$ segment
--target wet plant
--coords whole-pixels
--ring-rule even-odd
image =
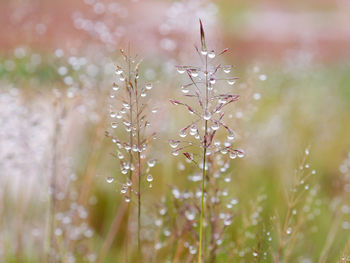
[[[130,54],[130,46],[127,52],[120,50],[123,59],[124,65],[117,65],[115,68],[116,80],[113,84],[110,94],[109,114],[111,121],[111,131],[107,131],[106,134],[111,139],[115,146],[112,156],[119,162],[121,175],[121,187],[120,191],[124,196],[125,203],[134,204],[137,208],[137,239],[138,257],[142,254],[141,241],[141,234],[142,200],[141,196],[144,186],[148,185],[148,188],[152,188],[153,177],[150,172],[152,167],[156,166],[156,159],[148,158],[148,151],[151,143],[155,138],[155,133],[150,131],[150,123],[148,119],[148,114],[157,112],[151,107],[147,98],[153,86],[151,83],[143,83],[140,81],[139,68],[141,61],[137,61],[137,56],[133,57]],[[107,183],[114,183],[116,178],[113,175],[106,178]]]
[[[278,223],[277,229],[279,229],[278,240],[279,245],[278,250],[275,254],[275,262],[288,261],[292,253],[297,240],[301,238],[303,232],[308,225],[307,223],[312,220],[320,214],[320,210],[318,207],[321,201],[320,200],[316,200],[318,191],[318,185],[312,183],[313,178],[316,174],[316,170],[311,168],[308,161],[310,152],[309,148],[306,148],[302,158],[297,169],[295,169],[292,186],[286,193],[287,199],[286,207],[287,206],[286,214],[281,219],[281,223]],[[274,216],[271,221],[278,221]]]
[[[227,171],[230,165],[228,160],[245,156],[244,150],[234,148],[233,143],[236,137],[235,131],[228,126],[225,121],[225,114],[224,110],[228,109],[231,104],[239,99],[239,95],[233,93],[233,86],[238,78],[229,76],[232,70],[232,65],[222,65],[217,62],[218,58],[229,50],[225,49],[221,52],[217,53],[213,50],[207,48],[204,29],[200,20],[200,34],[201,44],[200,48],[195,47],[200,59],[200,65],[193,65],[189,66],[181,65],[177,66],[178,73],[186,75],[188,82],[181,86],[181,90],[184,95],[184,100],[171,99],[170,102],[174,105],[184,107],[193,118],[191,122],[179,131],[180,140],[174,139],[170,141],[170,145],[173,149],[172,154],[176,156],[182,153],[188,161],[192,163],[201,170],[201,174],[194,173],[195,181],[201,182],[201,189],[194,195],[200,197],[200,204],[198,207],[199,218],[198,223],[198,262],[203,262],[203,246],[205,234],[204,224],[211,222],[212,236],[217,236],[214,225],[216,218],[215,204],[219,202],[218,195],[222,193],[220,189],[211,182],[220,176],[220,172],[223,173]],[[227,225],[231,225],[232,216],[229,214],[224,216]],[[209,222],[205,222],[205,208],[210,218]],[[188,134],[194,137],[194,140],[188,139],[184,139]],[[197,253],[196,248],[191,251]],[[222,140],[223,136],[227,137]]]

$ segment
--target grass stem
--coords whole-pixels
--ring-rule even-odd
[[[204,206],[204,197],[205,187],[206,167],[206,156],[207,150],[208,120],[205,120],[204,142],[203,158],[202,179],[202,185],[201,206],[200,224],[199,233],[199,246],[198,259],[198,263],[202,263],[202,253],[203,233],[203,226]],[[205,65],[206,71],[205,69],[206,85],[206,100],[205,111],[209,110],[208,109],[209,95],[208,70],[208,60],[206,55]]]

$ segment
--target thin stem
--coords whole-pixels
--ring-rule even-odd
[[[298,197],[295,191],[293,190],[292,194],[288,201],[288,208],[287,213],[282,230],[282,235],[281,242],[279,248],[277,257],[276,262],[279,262],[284,259],[284,251],[286,244],[287,229],[289,225],[291,219],[292,211],[294,208],[299,198]],[[299,175],[297,171],[297,173],[295,177],[295,181],[293,189],[297,188],[301,179],[300,177],[304,174],[303,173]],[[307,155],[305,155],[302,160],[301,163],[302,168],[305,164]]]
[[[204,206],[204,197],[205,187],[206,167],[206,163],[207,143],[208,123],[208,122],[209,121],[205,120],[205,129],[204,140],[203,161],[203,165],[202,172],[203,170],[202,177],[202,187],[201,204],[201,208],[199,236],[199,248],[198,259],[198,263],[202,263],[202,253],[203,233],[203,226]],[[206,84],[206,100],[205,111],[209,110],[208,109],[209,94],[208,83],[208,69],[207,71],[208,66],[207,55],[206,58],[205,62],[206,70],[205,68]]]
[[[105,259],[110,248],[111,247],[116,235],[120,229],[125,213],[126,213],[130,206],[124,202],[123,202],[121,206],[119,208],[115,216],[112,224],[110,228],[107,236],[103,243],[103,244],[99,252],[99,256],[97,262],[98,263],[103,263]],[[126,253],[126,260],[127,263],[127,255]]]
[[[131,127],[133,124],[133,109],[132,104],[133,106],[132,99],[132,93],[130,87],[128,88],[131,76],[131,72],[130,49],[130,45],[129,43],[128,50],[128,77],[126,85],[126,90],[128,91],[129,95],[129,100],[130,110],[129,108],[130,115],[130,119]],[[128,207],[127,212],[127,216],[126,231],[127,233],[125,241],[125,262],[128,263],[128,254],[129,234],[129,220],[131,207]],[[131,130],[129,139],[130,147],[132,147],[133,143],[133,139],[132,132]],[[131,183],[133,180],[133,174],[132,169],[129,169],[129,179]],[[133,162],[133,156],[131,151],[129,152],[130,164],[134,163]],[[132,197],[132,196],[130,191],[129,194],[130,202]]]
[[[140,122],[139,105],[138,88],[137,83],[135,80],[135,84],[136,104],[136,114],[137,136],[137,142],[138,152],[137,156],[138,166],[138,194],[137,192],[138,200],[138,252],[139,260],[141,257],[141,240],[140,236],[141,228],[141,155],[139,150],[140,148]]]
[[[207,148],[205,146],[203,153],[203,165],[202,184],[202,191],[201,202],[201,206],[200,225],[200,230],[199,237],[200,235],[199,244],[199,249],[198,262],[201,263],[202,261],[202,242],[203,236],[202,238],[203,232],[203,220],[204,200],[205,178],[206,173],[205,169],[206,161],[206,152]]]

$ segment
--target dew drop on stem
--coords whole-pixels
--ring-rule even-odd
[[[106,179],[107,183],[112,183],[114,180],[114,178],[112,177],[107,177]]]
[[[235,139],[235,135],[233,131],[230,131],[228,135],[227,134],[227,139],[231,141]]]
[[[183,67],[179,66],[178,68],[177,66],[177,71],[179,74],[183,74],[185,71],[185,69]]]
[[[151,90],[153,86],[151,85],[153,84],[150,83],[146,84],[145,88],[148,90]]]
[[[174,140],[170,140],[170,142],[169,143],[171,148],[175,148],[178,147],[179,143],[179,142]]]
[[[118,91],[119,90],[119,86],[115,83],[114,82],[112,87],[113,91]]]
[[[118,67],[115,71],[116,75],[120,75],[124,72],[123,71],[122,69]]]
[[[228,74],[229,72],[230,74],[232,66],[230,65],[225,65],[227,66],[223,66],[223,69],[224,73]]]
[[[198,77],[199,74],[197,69],[192,69],[191,72],[191,76],[194,77]]]
[[[229,155],[231,159],[235,159],[237,156],[236,152],[230,152],[230,155]]]
[[[150,167],[154,167],[156,163],[156,160],[154,159],[149,160],[147,161],[147,165]]]
[[[215,56],[215,51],[213,50],[208,53],[208,57],[212,59],[215,58],[216,54]]]
[[[228,79],[227,82],[229,85],[234,85],[236,81],[235,79]]]
[[[182,130],[179,132],[179,136],[183,138],[187,136],[186,130]]]
[[[237,151],[237,155],[239,158],[243,158],[245,156],[245,152],[242,150],[237,150],[236,153]]]
[[[181,88],[181,92],[185,94],[189,93],[189,89],[186,87],[182,86]]]
[[[204,120],[210,120],[211,119],[211,115],[209,111],[207,110],[206,109],[203,116]]]

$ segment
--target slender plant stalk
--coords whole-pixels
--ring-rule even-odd
[[[126,212],[126,211],[129,206],[125,203],[124,202],[118,210],[115,216],[107,236],[101,248],[97,262],[100,263],[104,262],[104,260],[114,240],[115,236],[119,230],[122,222],[123,217]]]
[[[292,190],[292,194],[288,199],[288,207],[287,214],[285,218],[282,230],[282,234],[281,241],[279,248],[278,253],[276,260],[277,263],[285,260],[285,255],[284,251],[286,246],[287,230],[291,220],[292,212],[295,206],[298,202],[301,196],[297,196],[296,192]],[[300,176],[302,176],[303,175],[296,174],[295,180],[293,188],[296,189],[298,186],[301,180]],[[307,155],[308,154],[305,154],[301,162],[301,167],[304,167],[306,161]]]
[[[206,160],[206,148],[205,146],[203,153],[203,166],[202,183],[202,187],[201,206],[201,212],[200,219],[199,242],[199,247],[198,262],[201,263],[202,261],[202,248],[203,230],[203,226],[204,202],[204,196],[205,182],[204,182],[206,174],[205,170]]]
[[[140,260],[141,254],[141,240],[140,236],[141,228],[141,155],[139,150],[137,155],[138,167],[138,194],[137,192],[138,200],[138,254]],[[139,112],[139,108],[138,89],[137,83],[135,80],[135,84],[136,104],[136,115],[137,135],[137,145],[139,149],[140,147],[140,127]]]
[[[206,155],[212,155],[220,153],[217,146],[212,143],[217,130],[221,127],[225,129],[228,133],[228,140],[234,140],[234,131],[223,122],[224,113],[220,112],[222,108],[238,100],[239,95],[229,93],[216,95],[211,93],[214,84],[218,81],[226,81],[230,85],[235,84],[236,77],[224,78],[216,77],[217,70],[222,70],[226,73],[230,73],[232,66],[222,66],[220,64],[213,68],[212,62],[208,61],[223,54],[229,50],[225,49],[220,53],[216,55],[214,50],[208,51],[206,46],[205,35],[201,19],[200,21],[201,50],[196,45],[195,48],[201,59],[201,67],[177,65],[178,74],[182,74],[186,72],[191,82],[191,83],[182,86],[182,90],[186,97],[192,97],[197,99],[200,109],[197,109],[197,106],[193,106],[175,99],[169,101],[174,105],[180,105],[186,108],[190,114],[196,115],[196,119],[191,123],[180,130],[180,137],[185,137],[189,129],[191,130],[190,134],[195,136],[195,138],[200,140],[201,150],[203,149],[203,154],[197,162],[194,158],[194,153],[184,152],[183,150],[194,146],[194,143],[181,140],[170,140],[170,146],[175,149],[172,153],[176,156],[181,152],[190,161],[197,165],[202,163],[202,176],[201,199],[200,207],[198,257],[197,262],[202,263],[204,258],[206,246],[202,246],[205,242],[204,219],[204,213],[205,205],[204,196],[206,192],[206,179],[208,184],[210,178],[208,175],[212,171],[206,170],[211,159]],[[232,148],[231,142],[222,149],[229,153],[231,159],[244,156],[244,151]],[[198,130],[197,125],[204,118],[204,133],[203,138]],[[199,86],[205,85],[205,96],[202,97],[202,92]],[[205,80],[199,77],[200,72],[204,74]],[[188,94],[190,87],[193,87],[192,93]],[[216,127],[211,130],[211,122]],[[196,77],[200,78],[196,81]],[[212,109],[210,109],[213,103]]]
[[[129,234],[129,222],[130,210],[131,212],[130,205],[127,210],[127,218],[126,233],[127,231],[125,242],[125,262],[128,263],[128,254]],[[130,115],[130,122],[132,126],[133,120],[133,115],[132,110],[133,112],[132,99],[132,93],[130,87],[126,89],[129,90],[129,95]],[[128,84],[125,84],[128,86],[131,80],[131,70],[130,51],[130,44],[129,42],[128,51]],[[133,173],[131,168],[129,171],[129,179],[132,183],[133,179]],[[133,137],[131,132],[129,140],[130,146],[133,144]],[[133,161],[133,156],[131,150],[130,152],[130,161],[131,165]],[[131,191],[129,194],[130,200],[131,198]]]
[[[127,220],[125,244],[125,262],[128,262],[128,257],[139,260],[141,260],[142,255],[141,234],[141,193],[143,169],[144,168],[142,159],[147,156],[141,154],[146,148],[149,143],[150,139],[154,138],[154,133],[148,139],[145,129],[151,124],[146,120],[147,114],[143,112],[148,108],[147,102],[141,99],[146,96],[147,92],[152,89],[152,84],[148,83],[143,87],[139,86],[139,66],[142,61],[138,61],[134,66],[135,61],[130,55],[130,43],[126,54],[121,48],[121,53],[126,63],[126,69],[117,65],[115,74],[120,75],[120,82],[122,80],[125,93],[118,98],[122,101],[123,107],[119,115],[110,116],[119,118],[129,134],[127,136],[127,142],[123,142],[119,140],[114,136],[107,132],[107,136],[112,137],[112,141],[118,145],[119,149],[124,152],[127,157],[125,162],[121,161],[125,157],[118,149],[118,156],[114,156],[119,159],[123,175],[128,173],[127,183],[123,184],[122,193],[127,195],[124,200],[128,203],[134,203],[137,207],[137,255],[130,256],[128,252],[129,241],[131,240],[129,227],[130,223],[129,219],[131,212],[131,208],[127,208]],[[148,160],[146,174],[155,164],[156,160]],[[120,87],[117,83],[113,83],[113,91],[118,91]],[[147,181],[151,182],[154,178],[149,173]],[[133,194],[135,194],[137,200],[131,200]],[[116,122],[112,122],[112,129],[118,126],[113,127]],[[113,94],[112,99],[116,95]]]
[[[205,119],[205,131],[204,140],[203,161],[203,165],[202,172],[203,170],[202,177],[202,185],[201,206],[200,224],[199,235],[199,248],[198,259],[198,263],[202,263],[202,253],[203,233],[203,225],[204,205],[204,196],[205,188],[206,168],[206,163],[207,143],[208,123],[207,119],[206,121]],[[205,111],[209,110],[208,109],[209,91],[208,86],[209,88],[208,81],[208,66],[207,55],[206,57],[206,70],[205,74],[206,78],[206,100]]]

